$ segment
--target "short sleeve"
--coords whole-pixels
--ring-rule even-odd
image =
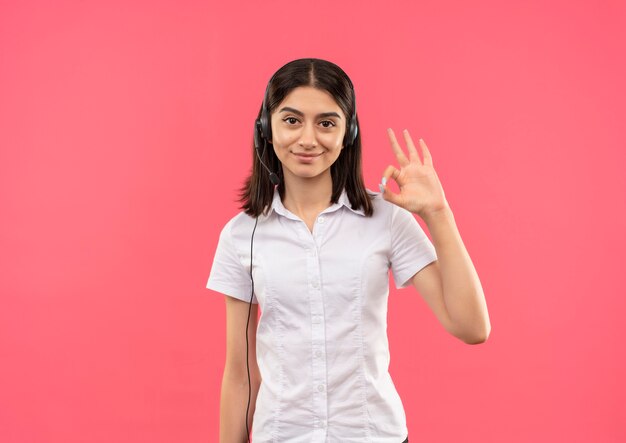
[[[250,275],[246,267],[243,263],[233,244],[231,231],[232,227],[232,221],[225,225],[221,231],[208,281],[206,287],[210,289],[246,302],[250,302],[252,287]],[[252,303],[259,303],[253,294]]]
[[[403,288],[409,286],[411,283],[410,279],[420,270],[424,267],[437,259],[436,252],[434,246],[415,218],[412,213],[394,204],[391,219],[391,268],[396,288]]]

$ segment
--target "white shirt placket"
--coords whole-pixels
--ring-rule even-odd
[[[312,344],[311,348],[312,374],[313,406],[315,412],[313,442],[325,442],[326,436],[328,413],[327,388],[327,369],[325,344],[326,340],[323,289],[321,278],[319,255],[319,248],[325,229],[326,216],[322,215],[317,218],[313,234],[307,230],[309,242],[307,246],[307,269],[309,300],[310,300]]]

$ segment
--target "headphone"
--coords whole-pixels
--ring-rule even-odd
[[[262,159],[265,152],[266,142],[272,139],[271,131],[270,112],[267,105],[267,101],[269,93],[269,88],[276,74],[276,72],[270,79],[266,87],[260,117],[255,120],[254,133],[254,141],[255,151],[260,163],[268,172],[271,183],[276,186],[281,182],[278,175],[270,169]],[[358,126],[356,120],[356,100],[354,88],[351,80],[346,76],[352,92],[353,102],[353,112],[351,116],[344,141],[344,146],[352,144],[356,139],[358,132]],[[263,149],[261,152],[261,144],[263,141]]]
[[[265,152],[267,141],[271,140],[271,133],[270,114],[267,104],[269,89],[276,74],[276,72],[270,79],[266,87],[260,117],[255,120],[254,133],[254,141],[255,151],[260,163],[268,172],[271,183],[276,187],[280,182],[278,175],[270,169],[262,159]],[[253,241],[258,222],[258,217],[257,215],[251,236],[250,251],[250,268],[251,290],[248,315],[246,326],[246,361],[249,393],[246,414],[246,429],[248,441],[250,443],[250,436],[248,424],[248,417],[251,398],[251,385],[249,363],[249,352],[248,329],[251,312],[252,299],[254,294],[254,282],[252,274],[252,267]],[[358,132],[358,126],[356,120],[356,100],[354,88],[351,80],[346,76],[351,88],[353,101],[354,105],[353,110],[346,133],[344,146],[353,144],[356,139]],[[263,149],[261,152],[261,143],[263,143]]]

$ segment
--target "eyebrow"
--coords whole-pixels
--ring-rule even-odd
[[[288,107],[284,107],[278,112],[291,112],[300,116],[304,116],[304,113],[294,108]],[[336,117],[340,119],[341,119],[341,117],[338,113],[334,112],[325,112],[317,115],[316,117],[320,118],[321,117]]]

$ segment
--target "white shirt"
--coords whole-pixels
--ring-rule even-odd
[[[366,218],[362,210],[352,210],[345,190],[338,202],[320,213],[315,222],[312,234],[302,219],[285,209],[276,190],[270,212],[259,217],[253,244],[254,303],[259,303],[261,311],[257,332],[257,364],[262,378],[253,419],[252,434],[255,443],[342,442],[402,443],[408,433],[403,405],[388,371],[390,357],[387,334],[387,307],[390,269],[397,288],[408,286],[414,273],[437,259],[435,248],[410,212],[386,201],[378,194],[373,198],[374,215]],[[230,220],[222,230],[206,288],[249,302],[251,296],[250,263],[250,245],[255,219],[241,212]],[[244,416],[246,404],[241,404]]]

